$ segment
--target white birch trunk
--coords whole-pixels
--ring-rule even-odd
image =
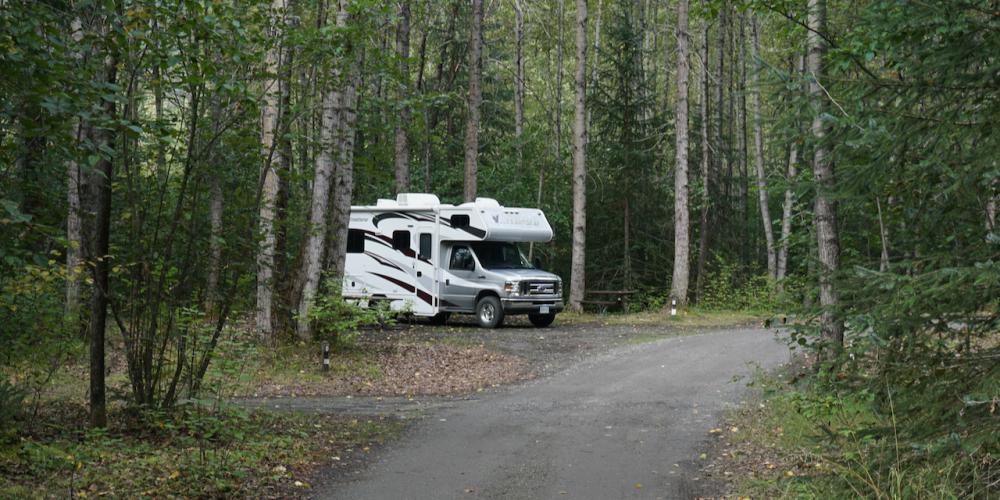
[[[281,46],[276,43],[268,52],[266,58],[266,68],[269,76],[265,79],[262,110],[261,147],[264,163],[262,171],[262,188],[259,210],[259,244],[257,258],[256,328],[258,336],[262,341],[269,343],[273,341],[273,326],[272,309],[274,290],[275,247],[276,237],[274,223],[276,204],[280,182],[274,158],[276,133],[278,118],[278,103],[280,96],[279,82],[277,76],[280,68]],[[272,38],[279,39],[282,34],[287,0],[272,0],[272,15],[276,18]]]
[[[573,228],[571,270],[570,309],[581,311],[585,288],[586,209],[586,142],[587,138],[586,123],[586,54],[587,50],[586,35],[587,7],[586,0],[576,0],[576,49],[574,143],[573,170]]]
[[[759,74],[762,70],[758,22],[756,15],[751,16],[752,55],[754,63],[752,102],[754,117],[754,156],[756,169],[759,204],[764,229],[766,245],[768,277],[773,280],[777,278],[777,270],[775,242],[770,212],[764,164],[764,145],[763,140],[760,80]]]
[[[338,151],[333,196],[333,207],[330,224],[333,234],[333,243],[329,252],[332,275],[338,279],[343,278],[350,213],[354,183],[354,155],[357,114],[357,90],[360,78],[361,52],[355,48],[349,55],[352,59],[347,78],[339,111]],[[346,26],[349,19],[347,10],[348,0],[339,0],[338,26]]]
[[[787,276],[790,241],[789,241],[792,231],[792,215],[794,204],[794,194],[790,186],[798,174],[799,148],[798,136],[790,144],[788,162],[786,173],[786,181],[789,185],[786,189],[784,195],[781,225],[781,231],[780,248],[778,252],[776,274],[778,281],[782,280]],[[799,55],[795,75],[801,76],[804,72],[805,58]]]

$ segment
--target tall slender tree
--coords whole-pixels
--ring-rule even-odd
[[[679,0],[677,16],[677,89],[675,123],[675,161],[674,184],[675,197],[674,204],[674,256],[671,295],[680,304],[686,304],[689,279],[689,242],[688,171],[688,91],[689,68],[688,0]]]
[[[93,263],[92,270],[94,289],[91,300],[89,339],[90,343],[89,383],[90,417],[90,427],[101,428],[107,426],[105,368],[105,336],[110,289],[109,276],[112,188],[114,181],[114,162],[107,152],[114,151],[115,138],[116,100],[104,99],[102,104],[105,123],[95,126],[92,133],[94,143],[102,153],[88,182],[93,192],[94,212],[91,234],[91,246],[89,258]],[[103,84],[113,88],[117,84],[118,58],[117,49],[113,48],[105,57],[103,71]]]
[[[581,310],[585,287],[586,223],[586,184],[587,180],[586,157],[587,132],[586,127],[586,104],[587,4],[586,0],[576,0],[576,49],[574,143],[573,168],[573,226],[571,270],[570,307],[575,310]]]
[[[696,276],[695,295],[699,301],[702,297],[702,292],[705,281],[706,265],[709,248],[709,240],[711,232],[711,211],[712,207],[711,186],[711,168],[713,164],[712,151],[712,130],[710,126],[709,103],[711,87],[710,82],[709,57],[709,26],[707,18],[703,23],[701,52],[702,84],[700,111],[701,123],[701,166],[700,170],[701,184],[701,205],[699,225],[699,246]]]
[[[838,292],[833,280],[839,266],[839,241],[837,225],[837,209],[831,193],[836,186],[833,163],[825,140],[827,129],[823,116],[826,106],[826,98],[822,83],[825,76],[824,60],[827,48],[826,35],[826,0],[808,0],[807,31],[809,86],[813,116],[811,129],[815,142],[813,149],[813,166],[816,189],[814,212],[820,272],[820,303],[822,307],[821,330],[823,339],[835,347],[843,346],[843,323],[835,309],[838,305]]]
[[[756,170],[759,205],[765,235],[767,258],[767,270],[769,279],[777,279],[777,268],[775,243],[772,224],[770,216],[768,195],[764,164],[764,146],[762,122],[760,79],[760,73],[763,69],[760,51],[760,45],[758,20],[756,15],[751,15],[752,56],[754,62],[752,102],[754,117],[754,157]]]
[[[274,161],[278,124],[280,92],[278,75],[280,71],[282,43],[275,41],[268,51],[266,58],[266,69],[268,76],[264,81],[264,90],[261,125],[261,145],[263,161],[259,214],[259,228],[260,238],[257,256],[257,293],[256,328],[259,338],[266,342],[273,342],[273,303],[276,235],[274,226],[276,205],[279,194],[280,181],[278,169],[279,163]],[[283,35],[284,18],[287,14],[287,0],[271,0],[272,27],[271,40],[280,40]]]
[[[400,79],[397,95],[397,105],[400,106],[398,119],[395,131],[395,170],[396,192],[408,192],[410,188],[409,145],[408,136],[408,129],[411,113],[407,101],[409,97],[409,65],[410,39],[410,9],[409,0],[400,0],[398,5],[399,15],[396,37],[396,55],[399,61],[398,67]]]
[[[468,109],[464,151],[465,155],[464,196],[464,201],[475,201],[477,192],[480,114],[480,107],[482,99],[481,89],[482,59],[482,28],[484,12],[482,0],[472,0],[472,21],[470,30],[468,67],[469,75],[467,105]]]
[[[358,87],[360,87],[362,51],[350,40],[346,51],[349,63],[343,94],[338,111],[339,121],[337,140],[337,159],[333,193],[333,207],[328,231],[332,231],[332,247],[328,253],[328,267],[335,278],[342,278],[344,271],[350,210],[354,189],[354,155],[357,125]],[[349,13],[350,0],[338,0],[337,26],[345,26],[351,21]]]
[[[789,144],[788,162],[786,168],[786,182],[787,186],[785,190],[782,209],[780,245],[776,265],[776,279],[781,280],[786,277],[788,269],[790,239],[792,232],[792,214],[795,200],[792,185],[798,173],[799,151],[799,138],[797,134]],[[792,73],[798,80],[804,73],[805,57],[800,54],[797,58],[797,62]],[[794,128],[798,133],[799,127],[798,120]]]

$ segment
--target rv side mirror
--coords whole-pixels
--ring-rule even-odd
[[[535,256],[533,260],[533,266],[537,269],[542,270],[542,263],[540,257]]]

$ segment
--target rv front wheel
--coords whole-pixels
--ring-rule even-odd
[[[502,325],[504,318],[504,313],[499,299],[494,295],[482,297],[478,302],[476,308],[476,315],[479,323],[482,327],[491,328],[496,328]]]
[[[541,314],[529,313],[529,320],[534,326],[542,328],[547,327],[553,323],[555,317],[555,313]]]

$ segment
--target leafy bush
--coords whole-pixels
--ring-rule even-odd
[[[778,290],[775,283],[764,275],[751,276],[745,279],[738,279],[738,269],[737,264],[725,261],[720,256],[717,260],[717,271],[706,280],[699,302],[699,306],[708,310],[740,310],[773,311],[779,307]]]
[[[329,279],[326,284],[326,288],[330,293],[318,295],[309,309],[308,320],[312,322],[315,339],[329,341],[335,348],[347,348],[353,345],[362,328],[369,326],[385,326],[394,322],[393,318],[394,314],[390,311],[386,302],[377,302],[367,307],[363,307],[345,300],[340,294],[339,280]]]

